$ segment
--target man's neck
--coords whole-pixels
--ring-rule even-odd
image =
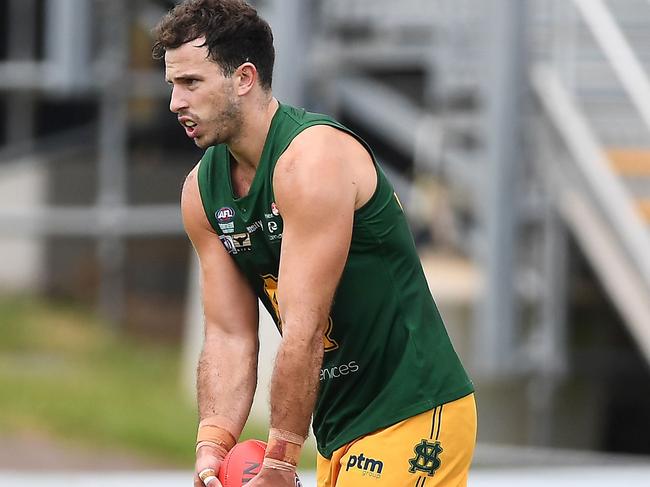
[[[262,105],[258,105],[259,108],[249,111],[245,117],[240,132],[240,136],[235,140],[228,144],[228,148],[238,164],[249,169],[255,170],[259,164],[266,139],[270,128],[271,122],[279,106],[278,101],[273,97],[270,102]]]

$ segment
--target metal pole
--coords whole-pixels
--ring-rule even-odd
[[[487,374],[496,375],[513,372],[512,360],[516,346],[515,328],[516,314],[515,272],[516,260],[516,223],[517,219],[519,170],[523,158],[522,135],[522,99],[526,84],[526,36],[525,29],[527,6],[525,0],[492,0],[491,41],[489,56],[492,72],[488,74],[485,94],[487,107],[487,170],[485,177],[483,220],[487,239],[487,248],[481,249],[486,271],[486,294],[479,313],[476,349],[480,370]]]
[[[528,401],[530,406],[528,430],[532,444],[539,446],[552,446],[557,392],[567,368],[567,333],[566,329],[567,299],[567,279],[568,237],[566,229],[550,198],[552,193],[549,193],[549,200],[546,204],[543,224],[544,228],[542,260],[544,283],[540,314],[539,328],[534,347],[531,351],[534,356],[535,366],[529,389]]]
[[[16,61],[28,61],[33,60],[35,52],[36,0],[11,0],[9,4],[9,20],[8,51],[10,59]],[[7,97],[7,111],[6,138],[7,144],[18,143],[27,143],[29,148],[33,144],[34,126],[34,96],[29,92],[19,92]]]
[[[545,286],[542,313],[542,321],[544,332],[541,347],[542,369],[547,376],[560,378],[567,372],[567,355],[568,351],[567,336],[567,299],[568,291],[567,287],[568,273],[568,237],[567,230],[560,216],[550,201],[545,216],[544,262]]]
[[[45,2],[46,14],[45,46],[45,55],[48,68],[47,76],[50,87],[64,94],[70,93],[77,89],[85,87],[89,80],[89,73],[88,64],[90,59],[91,41],[91,20],[92,2],[85,0],[49,0]]]
[[[300,106],[304,103],[305,98],[306,72],[306,62],[308,58],[309,40],[308,32],[312,15],[312,5],[310,0],[270,0],[263,3],[259,10],[260,15],[268,21],[273,30],[276,55],[273,88],[274,94],[280,101]]]
[[[103,81],[100,102],[100,125],[98,181],[98,206],[106,210],[123,207],[126,201],[126,178],[128,154],[127,146],[128,100],[128,90],[124,83],[127,74],[128,42],[128,11],[124,0],[102,0],[99,4],[104,18],[102,52],[99,79]],[[116,228],[117,222],[104,216],[102,223],[104,231],[98,243],[98,250],[101,272],[99,303],[101,315],[115,327],[123,321],[125,310],[124,266],[125,248],[124,243]],[[111,215],[108,210],[101,215]]]

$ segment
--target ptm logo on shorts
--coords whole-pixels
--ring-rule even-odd
[[[384,465],[382,461],[365,457],[363,453],[360,453],[359,456],[353,455],[350,456],[347,462],[346,468],[346,472],[355,467],[363,472],[364,475],[380,478]]]
[[[414,452],[417,456],[409,460],[410,465],[409,472],[414,473],[417,471],[427,473],[428,476],[433,476],[436,470],[440,469],[441,461],[438,457],[443,451],[439,441],[431,442],[423,438],[422,441],[414,447]]]

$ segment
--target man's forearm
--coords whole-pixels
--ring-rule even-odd
[[[257,381],[257,344],[248,343],[229,336],[207,337],[199,361],[197,380],[197,390],[199,414],[201,419],[217,416],[224,422],[220,425],[225,428],[237,439],[241,432],[250,412]]]
[[[319,375],[323,357],[323,346],[322,335],[318,334],[306,340],[297,337],[283,338],[276,357],[275,366],[271,382],[271,427],[292,432],[305,437],[307,436],[319,385]]]

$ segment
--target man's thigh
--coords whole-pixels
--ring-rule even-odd
[[[465,486],[476,440],[476,410],[474,394],[456,400],[363,437],[336,451],[330,461],[319,456],[318,469],[318,487],[369,487],[373,486],[410,487]]]

